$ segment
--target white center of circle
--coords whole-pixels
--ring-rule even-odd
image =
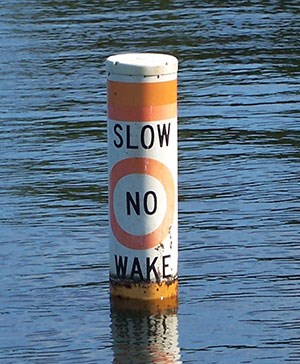
[[[165,217],[167,205],[165,190],[159,180],[147,174],[131,174],[121,178],[115,187],[114,196],[114,202],[113,206],[115,215],[119,225],[128,233],[134,235],[145,235],[157,229],[160,225]]]

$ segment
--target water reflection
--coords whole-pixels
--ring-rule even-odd
[[[169,364],[182,363],[180,359],[180,351],[178,341],[178,320],[176,308],[158,309],[144,309],[137,307],[134,302],[131,306],[124,306],[121,301],[114,300],[111,304],[111,329],[113,344],[114,359],[113,364],[127,363],[144,364]]]

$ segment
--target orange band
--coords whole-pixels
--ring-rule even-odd
[[[177,79],[171,81],[151,83],[128,83],[122,82],[108,81],[108,102],[110,106],[122,107],[123,106],[130,106],[135,107],[172,104],[177,101]]]
[[[151,83],[131,83],[108,81],[108,117],[113,120],[134,121],[155,121],[169,119],[173,118],[177,116],[177,79],[171,81]]]
[[[108,118],[113,120],[120,121],[149,122],[153,121],[157,121],[169,119],[176,118],[177,114],[177,104],[175,102],[174,104],[151,106],[137,107],[118,107],[108,106]]]

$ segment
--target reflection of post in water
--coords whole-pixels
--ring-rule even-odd
[[[180,350],[178,344],[178,321],[176,307],[161,308],[141,307],[140,303],[130,299],[130,305],[123,300],[113,299],[111,305],[111,327],[113,342],[114,359],[113,364],[133,363],[136,364],[170,364],[181,363],[180,358]]]

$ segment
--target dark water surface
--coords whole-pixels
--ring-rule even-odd
[[[300,362],[300,55],[299,49],[300,5],[298,1],[169,1],[7,0],[0,3],[0,263],[0,363],[15,363],[235,363],[271,364]],[[105,58],[113,54],[133,51],[149,51],[171,53],[179,58],[179,244],[180,300],[177,312],[150,314],[118,312],[110,308],[108,284],[108,229]]]

